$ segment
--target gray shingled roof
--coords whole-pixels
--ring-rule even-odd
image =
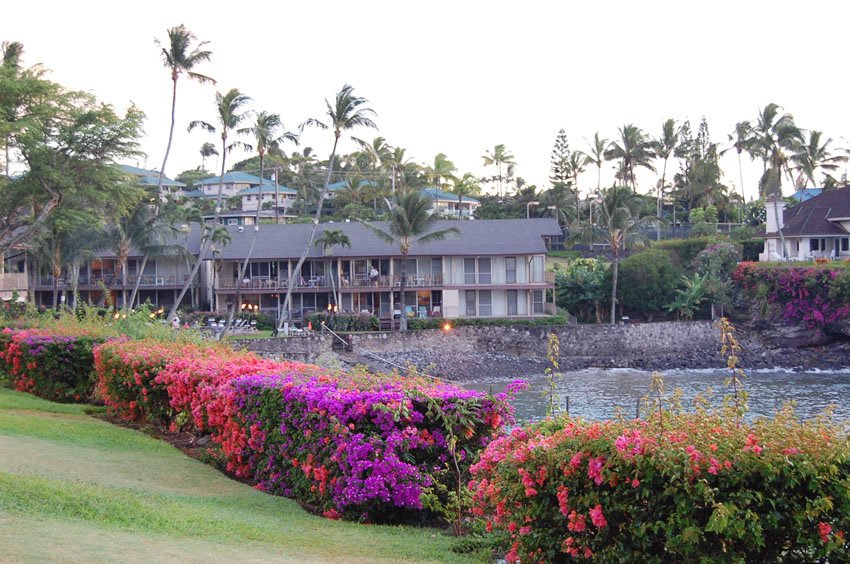
[[[838,224],[832,220],[850,217],[850,187],[845,187],[841,189],[826,191],[817,196],[786,209],[783,214],[784,226],[782,230],[785,237],[804,236],[847,236],[847,232]],[[766,236],[776,236],[776,233],[767,233]]]
[[[425,244],[414,244],[409,254],[410,258],[451,255],[455,256],[543,254],[547,251],[542,237],[562,235],[561,229],[554,218],[457,221],[445,220],[436,222],[434,231],[456,226],[461,233],[442,241]],[[259,225],[260,232],[252,254],[252,260],[297,259],[304,250],[311,224],[288,224],[284,225]],[[316,238],[320,237],[323,230],[337,229],[343,231],[351,240],[351,248],[335,247],[333,251],[335,257],[399,257],[398,247],[381,241],[368,228],[357,222],[346,223],[322,223],[317,230]],[[222,250],[221,258],[233,260],[245,257],[253,234],[254,226],[244,226],[241,232],[237,226],[229,226],[232,242]],[[317,258],[322,256],[322,249],[314,246],[310,250],[309,257]],[[386,222],[375,222],[376,226],[386,230]]]

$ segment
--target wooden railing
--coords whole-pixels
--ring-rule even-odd
[[[5,273],[0,275],[0,291],[22,290],[26,290],[28,286],[27,275],[24,273]]]

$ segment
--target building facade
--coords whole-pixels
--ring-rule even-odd
[[[786,209],[784,200],[778,199],[769,199],[766,203],[766,229],[764,250],[759,257],[759,261],[794,260],[812,260],[816,258],[843,258],[850,257],[850,186],[838,189],[825,191]]]

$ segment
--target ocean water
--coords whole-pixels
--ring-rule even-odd
[[[788,402],[794,402],[796,413],[802,419],[811,419],[831,407],[836,419],[850,422],[850,367],[844,370],[797,372],[783,369],[750,371],[742,382],[749,395],[748,419],[772,415]],[[559,411],[564,411],[568,403],[570,415],[595,420],[614,418],[620,413],[628,418],[634,417],[638,409],[645,409],[644,405],[638,406],[650,391],[651,372],[628,369],[587,369],[563,373],[557,380],[555,403]],[[711,405],[720,406],[724,396],[733,394],[731,387],[724,385],[730,372],[717,369],[703,370],[676,370],[662,371],[666,397],[671,397],[676,389],[681,389],[684,410],[692,409],[694,399],[698,394],[708,395]],[[543,374],[523,379],[529,383],[529,388],[517,394],[514,404],[518,421],[525,422],[545,418],[548,404],[549,381]],[[466,384],[467,388],[496,393],[502,392],[513,379],[488,379]]]

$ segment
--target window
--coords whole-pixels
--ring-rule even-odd
[[[517,290],[507,290],[507,315],[518,315],[518,294]]]
[[[236,218],[230,218],[228,219],[227,220],[227,225],[237,225],[238,223],[238,219]]]
[[[531,282],[544,282],[544,261],[542,256],[533,256],[531,263]]]
[[[476,284],[476,260],[473,258],[464,258],[464,284]]]
[[[506,257],[506,283],[511,284],[516,282],[516,264],[517,260],[516,257]]]
[[[544,314],[544,308],[543,291],[536,290],[532,292],[532,312],[535,314]]]
[[[491,258],[478,258],[478,284],[491,284]]]
[[[269,278],[270,266],[268,262],[258,262],[256,263],[249,263],[249,274],[250,278]]]
[[[476,292],[473,290],[467,290],[465,293],[465,315],[470,316],[475,316],[477,312],[476,311]]]
[[[479,310],[479,316],[492,316],[492,294],[490,290],[483,290],[478,292]]]
[[[850,238],[842,238],[840,241],[840,249],[843,253],[844,252],[850,251]]]

